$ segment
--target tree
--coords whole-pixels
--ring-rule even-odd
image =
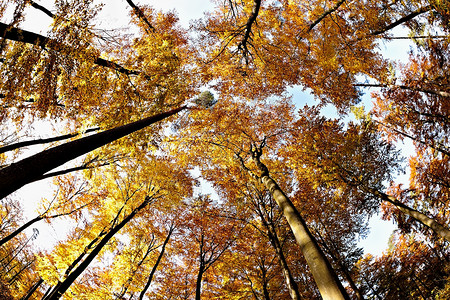
[[[435,297],[438,291],[446,281],[441,278],[446,278],[448,270],[442,267],[442,264],[446,265],[448,261],[448,254],[446,250],[436,248],[418,240],[412,236],[397,234],[392,235],[390,242],[390,248],[380,257],[374,257],[371,255],[367,255],[358,262],[360,273],[360,281],[367,294],[378,299],[398,299],[404,297],[411,297],[417,299],[425,299]]]
[[[443,1],[430,0],[398,1],[284,1],[239,0],[215,1],[216,6],[187,29],[180,26],[175,12],[164,12],[132,0],[125,1],[120,20],[130,21],[127,29],[105,28],[101,21],[102,6],[110,2],[89,0],[57,1],[47,7],[30,0],[15,0],[0,3],[0,139],[3,150],[36,142],[34,149],[17,148],[0,154],[0,189],[1,203],[0,236],[17,235],[0,248],[3,271],[0,284],[11,283],[11,292],[5,296],[22,297],[108,299],[130,298],[169,299],[217,298],[236,299],[318,299],[327,295],[328,279],[337,295],[328,298],[448,298],[448,198],[449,194],[448,95],[448,58],[449,6]],[[21,192],[10,194],[25,184],[54,176],[58,197],[41,196],[35,220],[65,214],[72,226],[69,236],[34,260],[36,250],[27,246],[33,237],[20,233],[21,207],[15,204]],[[367,234],[369,219],[381,209],[384,218],[394,219],[398,229],[386,254],[380,257],[363,257],[357,242]],[[403,64],[393,61],[379,49],[383,43],[407,38],[414,43]],[[366,115],[357,107],[367,88],[375,88],[373,109]],[[310,91],[318,102],[316,107],[303,107],[296,94],[290,102],[292,90]],[[409,138],[415,146],[407,165],[401,160],[396,146]],[[24,28],[32,10],[49,21],[48,28]],[[42,122],[54,126],[55,138],[41,140],[36,132]],[[73,199],[76,179],[87,181],[91,191]],[[408,184],[394,175],[405,166],[411,175]],[[207,92],[191,102],[201,87],[213,90],[220,102]],[[325,106],[337,109],[334,118],[322,117]],[[149,195],[158,198],[154,205],[141,207]],[[356,121],[349,121],[351,111],[360,111]],[[89,128],[98,128],[98,133],[81,136]],[[142,124],[118,135],[113,133],[133,125]],[[176,119],[165,119],[182,111]],[[85,155],[75,163],[69,160]]]
[[[332,267],[309,230],[306,223],[281,187],[272,179],[266,166],[261,160],[262,149],[265,145],[267,136],[273,137],[269,147],[282,139],[281,134],[289,127],[290,117],[289,113],[290,107],[288,101],[277,105],[254,107],[238,101],[230,102],[216,106],[216,110],[208,121],[198,120],[192,122],[192,128],[205,127],[204,122],[214,122],[213,126],[207,126],[212,129],[205,135],[201,131],[194,137],[191,128],[187,137],[190,141],[194,138],[198,140],[197,144],[204,143],[200,146],[212,145],[226,151],[227,155],[239,158],[236,163],[249,172],[245,180],[256,179],[269,191],[286,218],[300,248],[307,261],[323,298],[335,299],[348,297]],[[211,159],[217,164],[224,163],[227,169],[230,161],[218,156]],[[230,181],[229,176],[220,178],[218,184],[226,186]],[[219,167],[212,167],[211,174],[217,178],[221,171]],[[242,155],[247,155],[253,162],[251,167],[247,166]],[[224,114],[235,115],[233,120],[221,118]],[[260,122],[254,123],[246,122],[247,118]],[[206,151],[211,155],[213,150]],[[221,128],[226,128],[225,133]],[[256,145],[259,139],[260,144]]]
[[[125,125],[63,144],[41,152],[30,157],[22,160],[0,170],[0,175],[3,179],[0,186],[0,197],[4,197],[49,171],[79,156],[87,153],[95,149],[118,139],[177,113],[178,112],[187,108],[187,105],[182,107]]]

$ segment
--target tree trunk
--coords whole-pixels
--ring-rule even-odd
[[[187,106],[183,106],[178,108],[149,117],[135,122],[114,128],[53,147],[17,162],[0,170],[0,199],[6,196],[27,184],[35,180],[47,172],[77,157],[87,153],[109,143],[164,119],[181,111],[187,108]]]
[[[273,219],[266,220],[262,211],[258,208],[258,212],[264,226],[267,230],[270,243],[275,250],[277,256],[281,266],[288,290],[292,300],[301,300],[297,285],[288,265],[282,249],[282,247],[277,234],[273,223]]]
[[[17,149],[28,146],[36,145],[40,145],[57,141],[59,141],[67,139],[78,136],[81,133],[72,133],[70,134],[62,135],[54,137],[49,138],[39,139],[32,140],[19,142],[7,145],[0,147],[0,154],[3,153]],[[86,133],[99,130],[99,128],[93,128],[85,131],[84,133]]]
[[[195,300],[201,300],[201,292],[202,278],[204,271],[205,267],[201,262],[200,265],[197,278],[196,285],[196,289]]]
[[[39,279],[29,290],[25,296],[20,299],[22,300],[28,300],[32,295],[39,287],[44,281],[42,278],[39,278]]]
[[[0,240],[0,247],[7,242],[12,239],[24,230],[30,226],[38,221],[42,220],[44,218],[41,216],[39,216],[29,221],[11,233],[5,237]]]
[[[169,241],[171,234],[173,233],[174,227],[171,227],[167,236],[163,243],[160,254],[159,255],[152,269],[146,284],[142,291],[141,292],[138,299],[141,300],[143,300],[144,296],[152,281],[153,277],[160,262],[163,256],[165,249],[165,248]]]
[[[274,180],[269,176],[269,172],[267,168],[260,160],[261,153],[253,152],[253,159],[257,167],[261,173],[260,179],[264,185],[269,191],[281,209],[289,224],[297,242],[307,262],[321,295],[324,300],[350,299],[329,262],[320,248],[317,242],[309,230],[305,222],[289,198],[285,194]]]
[[[282,249],[281,244],[275,232],[274,231],[271,233],[269,233],[269,238],[273,247],[274,247],[280,263],[290,295],[292,300],[301,300],[300,295],[298,289],[298,287],[288,265]]]
[[[82,273],[100,252],[102,249],[114,235],[128,223],[137,213],[148,205],[150,198],[146,198],[140,206],[136,208],[116,226],[109,231],[105,236],[99,243],[79,265],[75,270],[68,275],[66,279],[57,286],[55,288],[49,296],[44,299],[46,300],[56,300],[60,298],[67,290],[71,285]]]
[[[450,230],[437,222],[435,220],[416,210],[407,206],[399,201],[394,197],[388,195],[375,189],[369,187],[365,187],[368,191],[382,200],[388,202],[392,204],[404,213],[417,221],[423,225],[429,228],[439,236],[443,238],[450,243]]]

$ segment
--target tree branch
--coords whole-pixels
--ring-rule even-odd
[[[0,37],[6,39],[25,43],[34,45],[38,47],[47,48],[58,52],[67,47],[45,36],[28,31],[17,28],[11,28],[6,24],[0,22]],[[127,75],[139,75],[141,72],[135,70],[131,70],[124,67],[114,62],[98,57],[94,59],[94,63],[100,66],[106,67],[114,70],[120,73]]]
[[[326,17],[330,14],[336,11],[346,0],[341,0],[337,2],[333,7],[326,11],[316,19],[313,23],[309,25],[307,32],[309,32],[317,25]]]
[[[155,32],[156,30],[151,24],[146,17],[143,12],[140,8],[136,6],[132,0],[126,0],[126,2],[130,5],[134,12],[142,22],[144,22],[152,32]],[[147,30],[146,28],[147,33],[149,33]]]
[[[52,18],[56,17],[55,16],[51,11],[44,7],[31,0],[27,0],[27,3],[31,5],[32,7],[41,11],[47,15]]]
[[[245,26],[245,31],[244,36],[241,42],[239,43],[238,48],[242,50],[244,53],[244,57],[247,57],[248,52],[248,48],[247,45],[249,41],[250,38],[252,25],[256,22],[257,16],[258,16],[261,4],[261,0],[254,0],[255,5],[254,6],[252,11]]]
[[[403,85],[383,84],[372,84],[360,83],[358,84],[354,84],[354,86],[359,87],[371,87],[388,88],[386,87],[393,88],[397,88],[407,90],[416,91],[435,95],[445,97],[450,97],[450,93],[445,91],[437,91],[429,89],[426,89],[414,87]]]
[[[432,8],[431,6],[424,6],[426,7],[422,7],[415,11],[407,15],[392,23],[381,29],[374,31],[369,34],[374,35],[379,35],[384,33],[395,27],[404,23],[411,20],[417,16],[426,12],[430,11]]]

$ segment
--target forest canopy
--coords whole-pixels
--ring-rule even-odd
[[[211,0],[205,13],[188,23],[179,19],[189,13],[175,6],[173,10],[159,9],[155,0],[120,0],[120,22],[108,19],[112,1],[88,0],[0,0],[0,299],[265,299],[450,299],[450,140],[450,3],[438,0],[390,1],[358,0],[307,1],[287,0]],[[359,243],[370,233],[369,221],[374,215],[393,222],[395,228],[380,255],[365,253]],[[65,229],[57,242],[40,248],[38,223]],[[403,60],[393,60],[381,47],[394,40],[402,42]],[[23,194],[24,188],[33,184],[32,204]]]

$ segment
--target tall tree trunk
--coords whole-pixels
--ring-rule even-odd
[[[39,287],[44,281],[42,278],[39,278],[39,279],[29,290],[25,296],[20,299],[22,300],[28,300],[32,295]]]
[[[202,278],[205,268],[205,267],[201,262],[200,265],[197,277],[196,283],[196,287],[195,300],[201,300],[201,292]]]
[[[165,112],[128,124],[114,128],[69,142],[54,147],[12,164],[0,170],[0,199],[6,196],[51,170],[77,157],[87,153],[109,143],[171,116],[187,108],[187,106],[183,106],[178,108]]]
[[[5,237],[0,240],[0,247],[7,242],[12,239],[27,228],[38,221],[42,220],[44,218],[41,216],[39,216],[31,220],[24,224],[20,227]]]
[[[67,290],[71,285],[82,273],[89,265],[113,236],[121,229],[141,210],[146,207],[149,203],[151,198],[147,197],[144,201],[140,206],[136,208],[116,226],[110,230],[98,244],[89,254],[79,265],[75,270],[68,275],[66,279],[57,286],[55,288],[50,295],[42,300],[56,300],[60,298]]]
[[[288,265],[282,249],[281,244],[273,228],[271,234],[269,231],[269,238],[271,243],[275,250],[281,266],[289,292],[292,300],[301,300],[297,285]]]
[[[423,225],[429,228],[439,236],[443,238],[450,243],[450,230],[439,223],[433,219],[418,211],[412,208],[411,208],[397,200],[395,197],[391,196],[372,188],[366,187],[368,191],[382,200],[388,202],[392,204],[397,208],[404,213],[417,221]]]
[[[17,149],[28,146],[36,145],[40,145],[57,141],[59,141],[75,137],[81,134],[82,133],[69,133],[71,134],[62,135],[54,137],[49,138],[39,139],[32,140],[19,142],[7,145],[0,147],[0,154],[3,153]],[[85,131],[84,133],[86,133],[99,130],[99,128],[93,128]]]
[[[289,224],[297,242],[307,262],[321,295],[324,300],[350,299],[329,262],[320,248],[317,242],[309,230],[305,222],[289,198],[285,194],[275,181],[269,176],[269,172],[266,166],[259,160],[262,153],[261,149],[252,151],[252,157],[255,164],[261,174],[259,177],[263,184],[269,191],[281,209]]]
[[[265,272],[264,271],[263,280],[263,291],[264,299],[267,300],[271,300],[269,291],[268,290],[268,284]]]
[[[341,258],[338,252],[339,248],[333,245],[331,241],[330,242],[331,246],[327,245],[326,241],[320,233],[320,231],[316,231],[319,238],[319,242],[325,250],[331,257],[338,266],[344,277],[349,284],[351,288],[354,292],[357,300],[365,300],[360,290],[357,286],[351,275],[349,270]],[[321,222],[322,226],[324,226],[325,232],[328,236],[325,225]]]
[[[297,300],[301,299],[299,294],[298,287],[288,265],[282,249],[282,247],[279,239],[272,219],[265,219],[265,216],[261,209],[257,208],[257,211],[260,217],[263,224],[267,231],[269,240],[272,246],[275,250],[277,256],[281,266],[288,290],[292,300]]]
[[[146,284],[140,294],[138,299],[141,300],[143,300],[144,296],[152,281],[153,277],[160,262],[162,258],[165,251],[165,248],[168,243],[172,233],[173,233],[174,229],[174,227],[171,227],[167,236],[162,245],[161,251],[152,269]]]

